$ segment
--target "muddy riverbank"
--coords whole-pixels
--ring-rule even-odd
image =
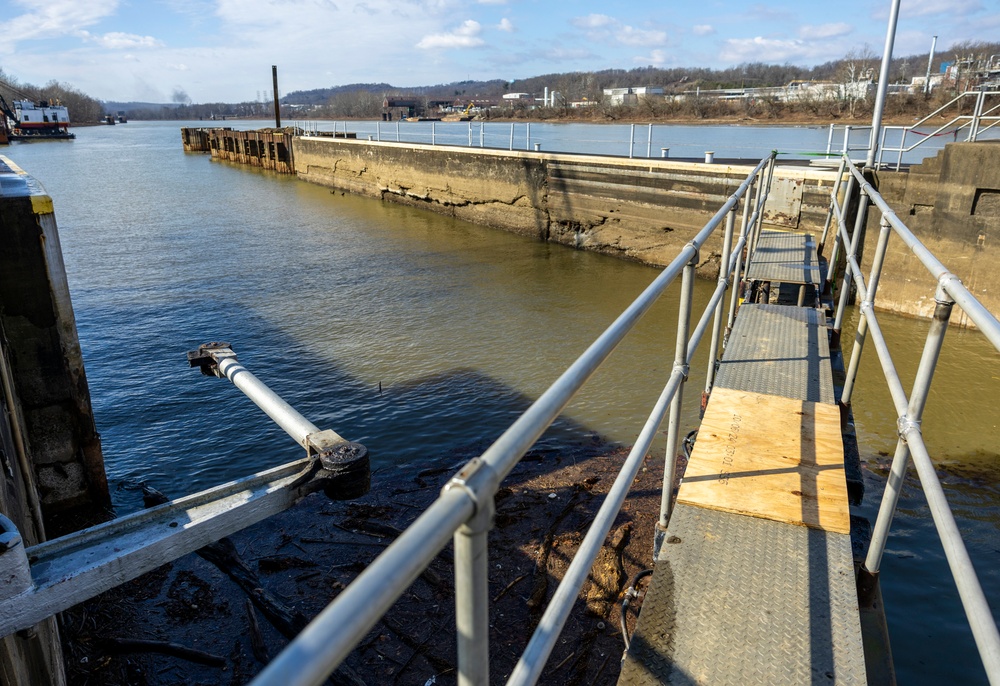
[[[284,635],[228,576],[211,563],[193,553],[64,614],[63,628],[69,684],[245,684],[288,643]],[[530,453],[506,480],[497,497],[496,526],[490,537],[491,669],[493,682],[500,683],[510,674],[628,451],[601,445],[569,450]],[[321,495],[310,496],[297,507],[231,537],[236,553],[259,581],[260,589],[287,607],[291,624],[313,617],[411,523],[434,498],[465,456],[456,456],[446,464],[405,475],[386,468],[374,474],[372,492],[355,502],[331,502]],[[662,459],[648,458],[618,519],[543,675],[543,681],[570,684],[608,684],[616,682],[623,647],[619,618],[621,596],[636,573],[651,566],[652,540],[662,477]],[[362,641],[332,681],[339,684],[454,684],[456,663],[452,553],[449,545]],[[184,655],[177,647],[198,651]]]

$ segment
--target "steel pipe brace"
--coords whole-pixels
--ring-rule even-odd
[[[919,434],[922,433],[921,424],[921,420],[916,420],[904,415],[897,419],[897,434],[900,439],[905,442],[908,442],[908,435],[911,431],[915,431]]]
[[[938,284],[935,293],[935,302],[940,305],[953,306],[955,302],[947,288],[952,284],[964,285],[959,277],[953,273],[949,272],[945,272],[938,277]]]
[[[476,457],[470,461],[442,487],[442,492],[454,489],[459,489],[466,493],[474,506],[474,512],[465,525],[475,531],[484,531],[492,528],[495,511],[494,497],[499,487],[500,479],[499,475],[491,465],[480,457]]]
[[[675,363],[672,368],[676,372],[680,372],[682,377],[683,381],[688,381],[689,377],[690,368],[690,364],[686,363],[680,364]]]

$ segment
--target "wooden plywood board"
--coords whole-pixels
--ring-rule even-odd
[[[840,533],[849,533],[850,528],[839,411],[838,406],[716,387],[712,392],[678,496],[678,502],[708,508],[753,516]]]

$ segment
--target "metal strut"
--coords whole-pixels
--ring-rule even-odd
[[[293,506],[309,494],[320,491],[335,500],[354,499],[370,489],[370,460],[365,446],[348,441],[332,431],[320,431],[238,363],[229,344],[209,344],[188,355],[190,362],[210,375],[227,376],[307,449],[307,457],[25,549],[15,524],[0,514],[0,637],[25,629],[48,617]],[[305,432],[299,437],[289,429]]]

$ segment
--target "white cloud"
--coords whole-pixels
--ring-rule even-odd
[[[507,18],[503,18],[497,26],[496,28],[501,31],[508,32],[513,32],[516,30],[512,22]]]
[[[618,23],[615,19],[603,14],[591,14],[584,17],[577,17],[572,20],[572,24],[580,28],[591,29],[606,27]]]
[[[570,21],[573,25],[586,31],[590,40],[604,44],[614,42],[621,45],[632,46],[651,46],[662,45],[667,42],[667,34],[663,31],[652,29],[642,29],[627,25],[612,17],[601,14],[591,14],[584,17],[576,17]]]
[[[907,0],[905,7],[906,16],[911,17],[924,16],[938,14],[960,15],[981,10],[983,6],[979,0]]]
[[[666,51],[659,49],[654,49],[649,56],[638,56],[632,59],[636,63],[646,65],[651,65],[657,67],[661,67],[669,63],[670,59]]]
[[[662,31],[648,30],[637,29],[631,26],[624,26],[616,32],[615,36],[619,42],[625,45],[636,46],[642,46],[661,45],[666,42],[666,33]]]
[[[716,30],[712,25],[704,24],[699,25],[692,26],[692,31],[695,35],[702,36],[714,34]]]
[[[814,44],[798,39],[772,39],[759,36],[753,38],[731,39],[725,41],[724,46],[720,54],[721,59],[729,62],[736,63],[751,61],[759,61],[769,63],[779,63],[791,60],[816,57],[827,54],[829,46],[822,44]]]
[[[164,47],[164,42],[151,36],[141,36],[134,34],[130,34],[119,32],[113,32],[100,35],[92,35],[84,31],[84,37],[108,49],[130,49]]]
[[[463,24],[451,32],[445,33],[432,34],[425,36],[417,43],[416,47],[422,49],[449,48],[469,48],[481,46],[485,43],[479,36],[482,29],[480,23],[474,20],[466,20]]]
[[[0,24],[0,47],[12,50],[18,42],[34,39],[53,38],[69,35],[78,35],[83,28],[94,24],[115,12],[119,4],[118,0],[95,0],[84,2],[77,0],[56,0],[41,3],[22,0],[16,4],[24,6],[28,11]],[[6,13],[9,17],[12,13],[8,7]]]
[[[804,39],[826,39],[844,36],[852,32],[854,28],[852,25],[841,22],[839,23],[828,23],[820,25],[804,25],[799,28],[798,32],[800,37]]]

